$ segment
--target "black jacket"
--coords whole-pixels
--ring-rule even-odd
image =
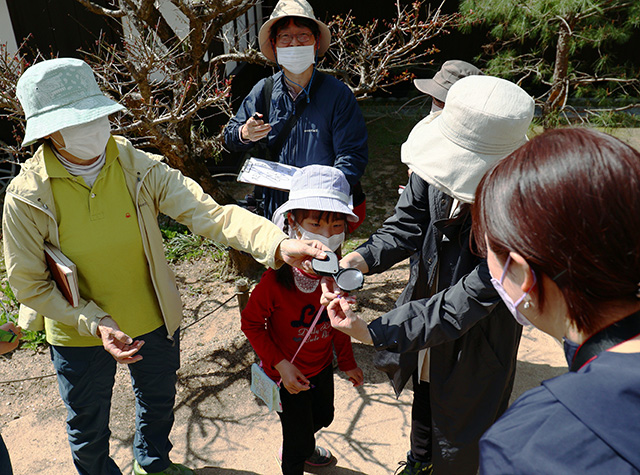
[[[388,368],[397,395],[417,367],[417,351],[430,347],[430,387],[433,435],[433,460],[435,473],[476,473],[478,465],[478,442],[483,433],[507,408],[514,380],[517,353],[522,327],[514,320],[490,282],[490,276],[486,262],[471,251],[469,239],[471,219],[467,208],[454,221],[448,218],[453,198],[433,188],[414,172],[396,207],[395,214],[365,243],[357,249],[368,264],[371,273],[382,272],[398,262],[418,252],[418,259],[413,259],[410,279],[395,308],[370,324],[369,329],[375,348],[383,352],[379,360],[390,362]],[[399,368],[393,362],[398,360],[391,352],[399,355]],[[431,288],[438,292],[428,299]]]

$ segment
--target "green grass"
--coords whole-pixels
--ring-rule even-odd
[[[360,102],[367,126],[369,151],[369,163],[361,180],[364,191],[367,197],[367,216],[364,222],[349,238],[364,241],[376,230],[380,227],[386,218],[392,215],[399,196],[398,189],[400,185],[405,185],[408,180],[408,167],[401,162],[400,149],[414,125],[428,113],[422,102],[414,103],[417,105],[405,106],[398,102]]]
[[[178,261],[195,259],[210,255],[217,261],[224,260],[226,253],[225,247],[211,240],[193,234],[187,229],[179,231],[170,229],[160,228],[164,239],[165,252],[165,256],[169,262],[174,263]]]

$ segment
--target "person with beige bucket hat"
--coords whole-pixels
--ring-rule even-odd
[[[353,94],[347,86],[336,78],[319,72],[316,67],[318,58],[326,53],[331,42],[331,34],[327,25],[316,19],[311,5],[305,0],[279,0],[268,21],[263,24],[259,33],[259,48],[265,57],[276,64],[279,70],[276,74],[257,83],[243,101],[236,114],[229,122],[224,131],[225,144],[231,151],[246,152],[264,148],[269,159],[301,168],[312,164],[333,166],[343,172],[349,183],[355,206],[361,193],[359,183],[368,161],[367,132],[363,117]],[[279,190],[264,189],[264,215],[270,219],[275,210],[287,200],[287,193]],[[356,214],[362,217],[363,212],[356,209]]]
[[[514,380],[517,353],[522,327],[514,320],[492,284],[486,261],[478,256],[470,246],[471,208],[479,180],[490,167],[526,142],[526,134],[534,113],[534,102],[530,95],[512,82],[491,76],[473,75],[460,79],[449,89],[443,111],[431,121],[421,121],[415,126],[401,150],[401,159],[413,172],[392,216],[366,242],[339,262],[342,267],[356,267],[364,273],[379,273],[420,250],[420,260],[415,282],[410,282],[398,301],[396,308],[368,324],[351,312],[348,299],[337,297],[331,288],[323,295],[333,326],[364,342],[373,344],[379,355],[397,353],[401,357],[377,361],[376,366],[388,373],[397,394],[412,376],[415,390],[417,384],[422,394],[412,408],[411,449],[398,471],[404,475],[425,474],[477,474],[479,461],[478,440],[507,408]],[[428,361],[417,358],[418,352],[430,348]],[[415,438],[420,439],[420,447],[428,449],[414,454]]]

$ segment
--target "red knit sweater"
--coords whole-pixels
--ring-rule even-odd
[[[261,360],[266,374],[276,382],[281,378],[274,366],[284,359],[291,361],[320,307],[321,290],[320,285],[312,293],[305,293],[294,287],[288,290],[276,281],[276,272],[269,268],[253,291],[246,307],[242,313],[241,328]],[[331,363],[333,358],[332,343],[336,350],[340,370],[349,371],[357,367],[354,357],[349,336],[332,328],[325,309],[312,333],[298,354],[293,364],[308,378],[314,376]]]

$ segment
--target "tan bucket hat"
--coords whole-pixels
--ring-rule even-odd
[[[318,54],[322,55],[328,50],[331,40],[331,34],[327,25],[316,19],[311,5],[305,0],[280,0],[276,5],[268,21],[263,24],[259,33],[259,40],[260,50],[264,56],[272,62],[276,62],[273,49],[270,40],[270,34],[272,25],[283,17],[292,16],[310,19],[316,23],[320,30],[320,37],[318,47]]]
[[[534,100],[528,93],[512,82],[492,76],[471,75],[460,79],[451,86],[442,112],[432,120],[423,119],[412,130],[401,149],[401,161],[429,184],[464,203],[473,203],[477,186],[484,173],[497,161],[505,157],[527,141],[526,134],[534,114]]]

